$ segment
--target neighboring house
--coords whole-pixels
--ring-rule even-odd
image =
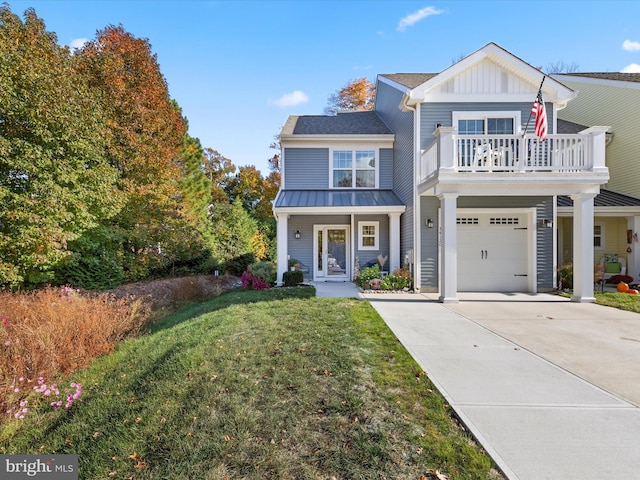
[[[318,280],[352,280],[356,259],[361,267],[380,256],[388,256],[387,270],[406,265],[411,269],[417,290],[439,292],[441,302],[456,302],[460,291],[539,292],[556,287],[556,196],[570,195],[575,205],[574,226],[583,235],[574,235],[574,301],[592,302],[593,298],[593,228],[594,198],[609,177],[605,162],[605,127],[592,127],[579,133],[556,134],[557,112],[576,96],[574,91],[552,78],[546,78],[542,87],[550,132],[545,142],[534,136],[534,119],[526,126],[544,74],[492,42],[442,72],[433,74],[391,74],[378,76],[375,109],[371,112],[342,113],[335,116],[308,116],[290,117],[281,133],[282,165],[282,187],[273,205],[278,227],[278,279],[286,271],[289,258],[295,258],[309,266],[309,277]]]
[[[576,130],[575,124],[588,125],[605,124],[611,127],[606,149],[606,163],[611,177],[595,200],[594,241],[594,264],[598,265],[605,255],[618,254],[626,262],[626,274],[640,280],[640,245],[637,240],[640,229],[640,149],[640,73],[608,73],[578,73],[554,75],[556,79],[575,90],[579,96],[558,114],[567,131]],[[573,232],[571,222],[573,211],[571,199],[558,197],[559,230],[558,261],[560,265],[572,261],[572,240]]]

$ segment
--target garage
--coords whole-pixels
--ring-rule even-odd
[[[458,291],[535,292],[535,251],[533,247],[535,234],[532,222],[533,212],[526,210],[517,210],[501,209],[488,212],[484,210],[466,210],[457,212],[457,243],[458,265],[457,269]]]

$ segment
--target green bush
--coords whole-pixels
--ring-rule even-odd
[[[304,281],[303,272],[299,270],[294,271],[287,271],[283,273],[283,283],[285,287],[290,287],[298,285]]]
[[[265,262],[256,262],[248,265],[248,270],[251,274],[260,278],[266,282],[270,285],[275,284],[276,278],[276,273],[272,264]]]
[[[246,271],[251,264],[255,262],[255,257],[253,253],[247,253],[232,258],[227,261],[225,266],[227,272],[231,275],[239,277]]]
[[[558,268],[558,280],[559,286],[558,284],[559,289],[573,289],[573,264],[566,264]]]
[[[393,273],[384,278],[380,287],[384,290],[401,290],[405,288],[410,287],[411,283],[411,277],[410,273],[408,269],[396,269]]]
[[[368,267],[360,271],[359,275],[356,277],[355,282],[359,287],[364,288],[368,288],[370,281],[375,278],[380,279],[382,278],[379,266],[378,264]]]

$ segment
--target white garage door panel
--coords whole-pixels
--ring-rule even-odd
[[[529,257],[527,218],[526,214],[500,216],[485,214],[477,215],[459,215],[457,235],[458,257],[458,291],[528,291],[529,287],[528,275]]]

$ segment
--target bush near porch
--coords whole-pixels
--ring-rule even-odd
[[[354,281],[359,288],[366,289],[379,289],[388,291],[399,290],[410,287],[412,282],[411,274],[407,268],[403,268],[397,269],[387,276],[383,277],[378,264],[366,268],[361,271]]]

